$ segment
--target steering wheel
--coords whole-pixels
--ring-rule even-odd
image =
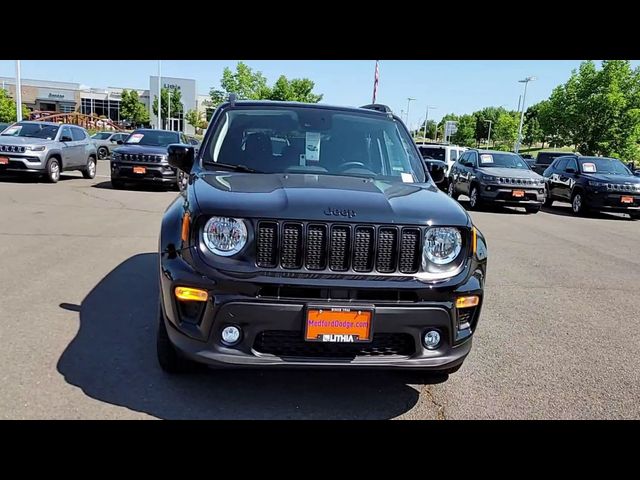
[[[342,164],[337,168],[340,170],[346,170],[352,168],[363,168],[368,170],[363,162],[352,161],[350,162],[346,162]]]

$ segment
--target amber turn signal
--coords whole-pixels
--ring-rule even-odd
[[[187,301],[193,301],[206,302],[208,299],[208,292],[204,290],[186,287],[175,287],[175,295],[178,300]]]
[[[475,227],[476,226],[472,227],[472,249],[474,255],[477,251],[477,231]]]
[[[182,222],[181,237],[182,242],[187,242],[189,238],[190,219],[190,215],[189,212],[185,212],[183,216]]]
[[[478,305],[479,303],[479,297],[474,295],[475,296],[471,296],[459,297],[456,300],[456,308],[460,309],[474,307]]]

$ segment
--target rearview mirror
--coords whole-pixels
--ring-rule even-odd
[[[194,162],[194,148],[191,146],[180,144],[171,144],[168,148],[168,162],[171,166],[179,169],[186,173],[190,173]]]

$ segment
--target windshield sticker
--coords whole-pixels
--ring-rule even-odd
[[[307,162],[319,162],[320,148],[320,132],[306,132],[306,140],[305,157]]]
[[[596,167],[595,163],[584,163],[582,164],[583,172],[586,173],[595,173],[596,171]]]
[[[20,129],[20,127],[9,127],[5,132],[4,130],[3,135],[13,135],[17,133]]]
[[[300,154],[299,159],[299,165],[302,166],[306,166],[305,158],[305,154]]]
[[[493,156],[489,154],[481,154],[480,157],[481,164],[489,164],[494,163]]]
[[[144,134],[138,134],[140,133],[136,134],[132,134],[127,141],[127,143],[138,143],[141,141],[144,136]]]
[[[412,183],[414,182],[413,175],[409,173],[402,172],[401,174],[401,178],[404,183]]]

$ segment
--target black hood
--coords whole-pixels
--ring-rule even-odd
[[[205,173],[198,174],[194,182],[194,193],[200,209],[207,214],[216,214],[247,218],[266,218],[329,221],[344,221],[356,223],[369,223],[471,226],[470,218],[461,205],[432,185],[381,181],[345,176],[301,174],[256,174],[229,172]]]
[[[131,144],[129,145],[122,145],[113,150],[115,153],[124,154],[145,154],[166,155],[168,152],[168,146],[155,146],[143,145]]]
[[[587,174],[583,174],[585,179],[606,182],[614,184],[640,184],[640,178],[636,176],[630,175],[621,175],[598,173],[589,173]]]

